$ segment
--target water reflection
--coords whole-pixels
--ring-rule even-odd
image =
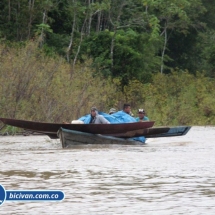
[[[127,146],[113,145],[85,147],[78,147],[71,149],[62,149],[58,140],[50,140],[47,136],[29,137],[0,137],[0,155],[1,159],[0,168],[0,172],[1,184],[7,189],[60,189],[65,193],[65,197],[64,201],[55,203],[45,202],[6,202],[0,208],[0,214],[79,214],[176,214],[213,214],[215,210],[214,199],[215,201],[215,174],[213,170],[215,167],[215,127],[194,127],[186,136],[178,138],[159,138],[149,141],[146,146]]]

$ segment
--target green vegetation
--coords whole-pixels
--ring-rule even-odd
[[[112,106],[120,110],[125,102],[131,103],[134,115],[138,108],[145,108],[149,118],[156,121],[156,125],[182,125],[186,124],[197,125],[215,124],[215,81],[214,77],[215,65],[214,61],[215,55],[215,25],[214,18],[215,2],[207,0],[169,0],[165,1],[155,0],[96,0],[92,1],[70,0],[36,0],[24,1],[2,0],[0,4],[1,13],[0,24],[0,116],[5,117],[52,122],[58,122],[75,119],[89,112],[90,107],[94,105],[106,113]],[[8,131],[14,132],[9,127]]]

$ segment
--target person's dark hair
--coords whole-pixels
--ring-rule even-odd
[[[91,111],[97,111],[97,109],[94,105],[94,107],[91,107]]]
[[[127,108],[128,107],[132,106],[131,105],[126,103],[126,104],[123,105],[123,110]]]

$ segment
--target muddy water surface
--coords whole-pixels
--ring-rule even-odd
[[[73,149],[62,149],[58,140],[52,140],[45,136],[16,136],[12,137],[4,136],[0,136],[0,183],[4,186],[6,190],[33,190],[37,189],[52,190],[62,190],[65,195],[65,199],[61,202],[12,202],[6,201],[0,208],[0,214],[75,214],[79,215],[86,214],[105,214],[156,214],[215,214],[215,127],[192,127],[188,134],[182,137],[162,138],[152,139],[144,146],[101,145],[91,146],[77,147]]]

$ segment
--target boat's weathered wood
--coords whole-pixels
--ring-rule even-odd
[[[140,145],[143,144],[143,143],[129,139],[120,138],[109,136],[97,134],[92,134],[84,132],[82,132],[60,128],[58,132],[58,137],[59,137],[63,148],[67,148],[75,145],[86,144],[116,144],[131,145],[136,144]]]
[[[190,130],[191,126],[178,126],[174,127],[157,127],[142,129],[132,131],[124,132],[126,133],[116,134],[112,134],[112,136],[124,138],[128,138],[144,136],[144,137],[149,138],[164,137],[179,136],[186,135],[189,130]]]
[[[129,123],[109,124],[67,124],[49,123],[37,122],[24,120],[12,119],[4,118],[0,118],[1,121],[5,124],[21,128],[28,130],[40,132],[45,134],[56,135],[57,131],[62,127],[63,128],[72,130],[85,132],[95,134],[112,134],[121,133],[129,131],[147,128],[151,127],[154,125],[154,121],[150,121],[139,123],[140,122]]]
[[[170,130],[170,127],[156,127],[154,128],[148,128],[142,129],[131,131],[126,132],[122,133],[108,135],[110,134],[107,135],[110,136],[125,138],[129,138],[138,137],[157,134],[166,133]]]

